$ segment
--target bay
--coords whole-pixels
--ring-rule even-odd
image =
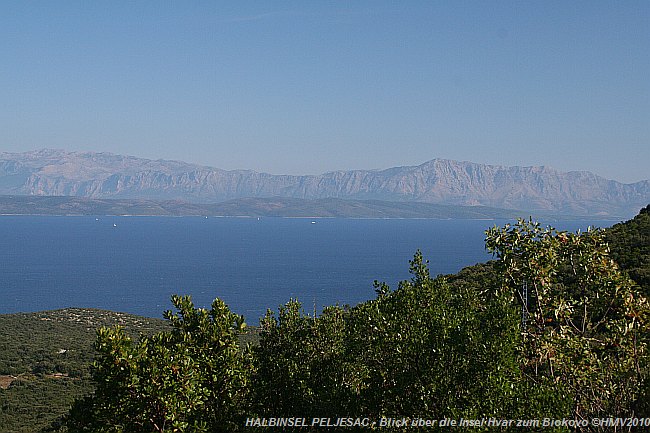
[[[208,307],[215,296],[224,299],[231,309],[254,325],[269,307],[273,310],[293,297],[301,301],[307,313],[335,303],[353,305],[374,297],[373,280],[384,281],[395,288],[400,280],[409,279],[408,262],[419,248],[430,263],[431,275],[455,273],[465,266],[489,260],[491,256],[484,249],[484,230],[494,225],[503,226],[507,221],[467,220],[384,219],[224,218],[180,217],[105,217],[1,216],[0,221],[0,313],[27,312],[71,307],[100,308],[160,318],[163,311],[172,308],[169,299],[172,294],[190,294],[197,306]],[[613,221],[558,221],[550,224],[566,231],[584,230],[590,225],[603,228],[613,225]]]

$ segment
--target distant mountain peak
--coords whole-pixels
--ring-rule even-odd
[[[310,199],[329,198],[431,203],[448,205],[483,206],[578,215],[611,215],[632,216],[650,201],[650,181],[624,184],[582,171],[561,172],[547,166],[511,167],[435,158],[416,166],[395,167],[377,170],[341,170],[315,175],[274,175],[247,170],[229,171],[177,161],[147,159],[102,152],[68,152],[58,149],[44,149],[23,153],[0,153],[0,194],[86,197],[91,198],[127,198],[190,201],[208,203],[248,197],[276,197]]]

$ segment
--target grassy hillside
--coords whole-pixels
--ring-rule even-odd
[[[120,325],[133,335],[150,334],[168,328],[164,320],[146,318],[120,313],[91,309],[70,308],[36,313],[0,315],[0,432],[32,432],[41,431],[66,412],[76,398],[93,391],[89,369],[93,359],[93,345],[98,327]]]

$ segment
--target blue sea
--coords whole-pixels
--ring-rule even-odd
[[[172,294],[190,294],[196,305],[207,307],[215,297],[222,298],[237,314],[243,314],[250,324],[255,324],[268,308],[275,309],[292,298],[300,300],[308,312],[336,303],[353,305],[374,297],[373,280],[385,281],[394,288],[400,280],[409,279],[408,262],[418,248],[430,262],[431,275],[454,273],[462,268],[492,258],[484,249],[484,230],[496,224],[500,226],[510,221],[399,219],[214,218],[194,217],[90,217],[2,216],[0,220],[0,313],[27,312],[72,307],[101,308],[160,318],[163,311],[172,308],[169,299]],[[573,231],[590,226],[609,227],[614,221],[560,221],[551,224],[557,228]]]

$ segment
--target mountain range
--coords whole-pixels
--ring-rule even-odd
[[[248,170],[227,170],[175,161],[145,159],[108,153],[76,152],[44,149],[22,153],[0,153],[0,194],[28,196],[67,196],[97,199],[126,199],[178,201],[201,204],[211,204],[240,199],[292,199],[317,200],[321,207],[326,199],[368,201],[485,207],[580,216],[629,217],[650,202],[650,180],[629,184],[624,184],[583,171],[561,172],[545,166],[509,167],[439,159],[434,159],[417,166],[407,166],[378,170],[333,171],[317,175],[276,175]]]

